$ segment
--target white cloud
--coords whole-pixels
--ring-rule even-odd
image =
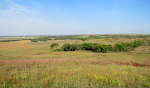
[[[70,34],[79,33],[81,32],[80,28],[81,28],[80,22],[78,21],[66,19],[53,20],[50,19],[48,20],[44,18],[38,16],[33,12],[35,11],[31,11],[22,6],[15,3],[11,0],[6,0],[9,4],[9,8],[4,10],[0,10],[0,35],[23,35],[46,34]]]
[[[64,34],[68,33],[68,34],[72,32],[76,32],[76,30],[80,25],[75,21],[69,21],[69,23],[66,19],[66,21],[62,20],[58,21],[53,21],[47,20],[37,16],[31,11],[22,6],[17,4],[17,3],[12,2],[12,0],[6,0],[9,4],[9,8],[2,10],[0,10],[0,35],[23,35],[40,34]],[[71,30],[71,32],[70,32],[66,30]],[[78,30],[77,32],[79,32]]]
[[[3,0],[7,3],[8,7],[7,9],[1,10],[0,11],[0,33],[4,33],[0,35],[16,35],[18,34],[23,35],[29,33],[29,34],[33,32],[39,32],[39,33],[43,32],[38,30],[49,29],[47,28],[51,25],[48,24],[50,23],[46,21],[37,17],[34,17],[32,13],[29,12],[29,10],[16,3],[11,0]]]
[[[28,13],[28,10],[24,7],[16,3],[11,0],[2,0],[4,1],[7,8],[2,10],[0,10],[0,16],[10,16],[21,15],[25,14],[24,15]]]

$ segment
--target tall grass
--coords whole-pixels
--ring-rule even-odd
[[[149,81],[150,83],[149,73],[148,75],[149,71],[145,68],[136,68],[128,66],[122,66],[112,65],[106,66],[85,64],[79,64],[83,67],[81,68],[80,66],[73,64],[75,63],[70,64],[62,63],[60,64],[56,63],[52,64],[48,63],[50,64],[26,64],[18,65],[20,64],[14,65],[3,65],[3,69],[0,73],[0,88],[149,88],[150,86]],[[143,71],[145,72],[140,72]]]

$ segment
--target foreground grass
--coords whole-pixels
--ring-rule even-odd
[[[57,43],[62,46],[65,43],[81,43],[84,41],[74,40],[52,40],[47,42],[33,43],[27,40],[24,41],[6,42],[0,42],[0,60],[9,60],[7,61],[16,60],[38,60],[55,59],[55,61],[46,63],[16,63],[12,61],[14,63],[0,63],[0,88],[150,88],[150,67],[144,67],[129,65],[122,65],[110,62],[133,62],[150,65],[150,46],[142,46],[130,52],[120,52],[116,53],[112,52],[106,53],[95,53],[88,51],[76,51],[72,52],[56,51],[50,48],[51,43]],[[126,42],[135,40],[133,39],[120,39],[116,40],[109,38],[111,39],[104,39],[88,40],[83,42],[95,42],[105,44],[114,44],[120,42]],[[104,64],[108,62],[110,64]]]
[[[65,62],[58,63],[38,64],[29,64],[5,65],[1,66],[0,79],[0,88],[149,88],[150,86],[150,69],[148,68],[128,66],[120,66],[113,64],[104,66],[102,65],[94,65],[81,63],[71,62],[69,63]]]

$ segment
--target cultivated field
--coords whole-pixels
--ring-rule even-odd
[[[71,36],[56,37],[46,37],[46,41],[39,41],[33,42],[33,39],[37,39],[37,37],[19,38],[20,37],[14,38],[1,38],[0,41],[0,88],[150,88],[150,36],[138,36],[132,35],[128,36],[114,35],[113,36],[107,35],[99,36],[93,35],[89,37],[84,35],[69,37]],[[62,46],[67,43],[75,44],[90,43],[95,43],[115,45],[116,43],[120,43],[124,42],[125,43],[134,41],[135,40],[139,40],[144,42],[142,45],[132,50],[125,52],[109,52],[105,53],[88,51],[84,50],[70,51],[66,51],[60,50]],[[49,47],[56,42],[58,46],[54,48]],[[16,41],[10,41],[14,39]]]

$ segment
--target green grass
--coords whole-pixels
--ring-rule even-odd
[[[111,38],[104,38],[100,39],[92,39],[83,41],[81,40],[50,40],[46,42],[40,42],[34,43],[27,40],[20,41],[6,42],[0,42],[0,60],[9,60],[7,61],[16,60],[40,60],[53,59],[57,61],[46,63],[8,63],[0,63],[0,88],[150,88],[150,67],[138,67],[130,65],[129,66],[125,65],[121,65],[114,63],[109,62],[134,62],[142,64],[150,64],[150,45],[145,45],[141,46],[132,51],[126,52],[116,52],[100,53],[96,53],[89,51],[81,51],[83,50],[75,51],[58,51],[54,49],[50,48],[50,45],[54,43],[58,43],[60,48],[64,43],[71,43],[80,44],[86,42],[106,44],[114,44],[122,42],[129,42],[135,40],[145,40],[145,38],[121,38],[117,39]],[[100,62],[111,63],[109,64],[97,64],[94,62]]]

